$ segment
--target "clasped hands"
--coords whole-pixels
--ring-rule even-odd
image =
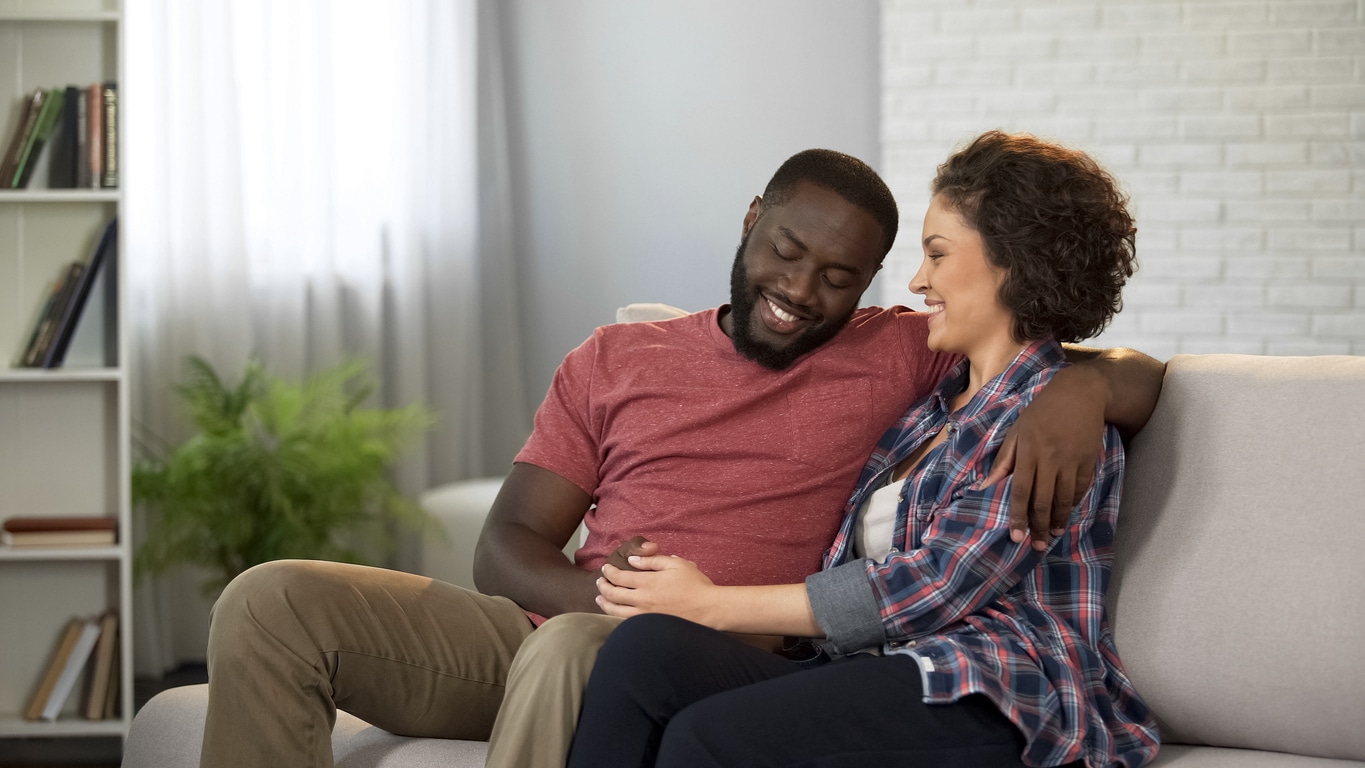
[[[644,613],[666,613],[707,625],[707,608],[715,603],[706,596],[716,586],[693,562],[677,556],[629,554],[625,556],[624,568],[609,562],[601,568],[602,575],[596,581],[599,594],[595,601],[606,615],[624,618]],[[657,553],[659,544],[636,537],[639,541],[637,548]],[[622,553],[619,548],[613,558]]]

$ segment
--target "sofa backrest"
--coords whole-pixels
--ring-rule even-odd
[[[1272,357],[1237,355],[1179,355],[1169,360],[1160,402],[1150,422],[1130,447],[1117,539],[1117,560],[1109,597],[1109,616],[1127,673],[1157,715],[1164,741],[1261,749],[1327,757],[1365,759],[1365,443],[1365,357]]]

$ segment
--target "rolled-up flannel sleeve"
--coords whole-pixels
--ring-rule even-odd
[[[882,646],[886,639],[883,626],[881,606],[868,578],[869,560],[859,560],[813,574],[806,579],[806,588],[817,622],[835,650],[841,653],[849,653],[866,648]]]

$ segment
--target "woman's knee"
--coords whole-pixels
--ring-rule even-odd
[[[603,653],[650,656],[665,660],[677,660],[680,656],[689,656],[698,648],[700,638],[715,635],[715,631],[687,620],[664,614],[645,614],[626,619],[614,629],[604,643]]]
[[[663,614],[646,614],[627,619],[612,631],[600,649],[593,671],[593,683],[634,691],[647,692],[673,691],[677,682],[673,676],[707,663],[711,656],[709,639],[725,636],[710,629],[683,619]]]

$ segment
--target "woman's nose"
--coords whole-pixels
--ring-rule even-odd
[[[916,273],[909,282],[909,289],[912,293],[919,294],[923,294],[927,292],[929,286],[927,277],[925,270],[926,258],[921,264]]]

